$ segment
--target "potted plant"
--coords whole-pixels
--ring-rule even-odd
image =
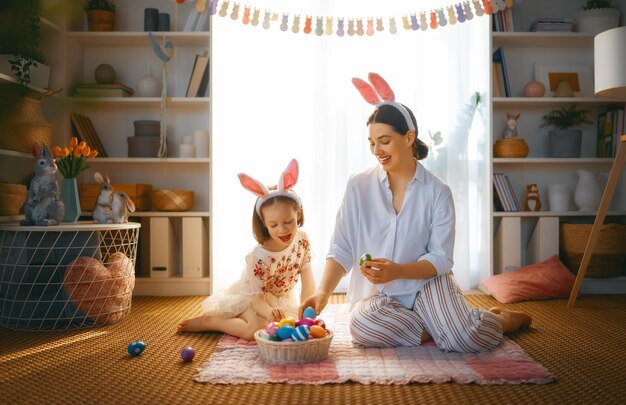
[[[40,28],[40,0],[5,0],[0,7],[0,14],[8,17],[2,20],[8,23],[0,32],[0,72],[15,78],[21,89],[21,93],[25,94],[26,90],[31,82],[39,87],[48,88],[49,68],[43,64],[43,56],[40,44],[41,33]]]
[[[606,30],[618,27],[619,17],[619,10],[613,7],[612,0],[587,0],[582,11],[579,12],[576,17],[576,31],[579,32],[595,35]]]
[[[574,127],[593,123],[587,118],[588,110],[580,109],[574,104],[570,106],[564,106],[559,109],[553,110],[543,116],[541,127],[550,126],[555,127],[548,132],[548,153],[549,157],[580,157],[580,153],[582,136],[582,130]]]
[[[115,17],[115,4],[113,0],[87,0],[84,4],[84,9],[87,14],[88,26],[89,31],[112,31],[113,29]]]

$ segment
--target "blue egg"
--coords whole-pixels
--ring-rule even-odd
[[[307,340],[310,334],[310,327],[307,325],[301,325],[297,327],[296,327],[291,336],[294,341],[302,341]]]
[[[309,306],[303,312],[303,318],[308,318],[315,319],[317,315],[315,309]]]
[[[294,327],[287,325],[280,327],[277,332],[277,336],[282,340],[292,337],[292,334],[295,329]]]
[[[128,353],[132,356],[138,356],[142,354],[146,347],[146,343],[140,340],[136,340],[138,341],[134,341],[129,344],[127,349]]]

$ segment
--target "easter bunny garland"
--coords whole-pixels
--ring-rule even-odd
[[[285,170],[281,175],[276,190],[271,190],[259,181],[243,173],[238,174],[239,179],[243,187],[254,194],[258,197],[255,207],[257,214],[260,214],[260,208],[268,199],[280,196],[282,196],[290,198],[297,202],[298,206],[302,205],[300,199],[292,189],[297,182],[299,172],[297,160],[292,159]]]
[[[408,111],[403,105],[395,101],[395,97],[394,93],[388,84],[379,74],[370,72],[368,76],[369,83],[359,78],[353,78],[352,82],[364,99],[368,103],[378,107],[382,105],[390,105],[397,109],[403,116],[409,129],[415,131],[416,129]]]

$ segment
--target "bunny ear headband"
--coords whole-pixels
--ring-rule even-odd
[[[353,78],[352,82],[365,100],[367,102],[378,107],[382,105],[390,105],[397,109],[404,117],[409,129],[415,131],[416,129],[408,111],[402,104],[396,102],[394,93],[386,81],[381,76],[376,73],[369,73],[368,76],[369,83],[359,78]]]
[[[297,182],[299,172],[298,168],[298,164],[296,160],[292,159],[283,173],[281,174],[278,185],[276,190],[270,190],[263,184],[259,181],[243,173],[238,174],[239,179],[243,187],[247,190],[258,196],[258,197],[255,207],[257,213],[260,217],[260,208],[268,199],[280,196],[291,198],[301,207],[301,201],[297,195],[292,189]]]

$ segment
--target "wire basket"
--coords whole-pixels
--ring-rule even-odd
[[[261,333],[263,329],[256,331],[254,336],[260,351],[261,356],[266,362],[285,364],[292,364],[314,362],[326,359],[328,356],[330,345],[334,335],[331,331],[327,330],[327,336],[320,338],[314,338],[303,341],[291,342],[273,341],[262,338]]]
[[[194,191],[178,190],[152,190],[151,195],[152,204],[153,208],[162,211],[186,211],[192,209],[194,202]]]
[[[493,156],[497,158],[523,158],[529,155],[529,149],[527,144],[524,139],[518,138],[510,138],[506,139],[497,139],[493,147]]]
[[[96,224],[86,223],[66,223],[55,226],[20,226],[16,224],[0,224],[0,326],[25,330],[65,330],[114,324],[124,318],[130,310],[135,280],[134,273],[140,224],[135,223],[119,224]]]

